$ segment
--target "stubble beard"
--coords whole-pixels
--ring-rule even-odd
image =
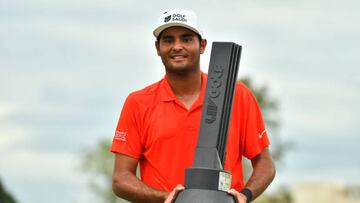
[[[178,67],[175,66],[171,63],[165,64],[164,61],[163,59],[164,66],[165,65],[166,73],[167,74],[175,75],[180,76],[186,76],[197,71],[200,67],[200,57],[198,57],[195,61],[194,63],[190,64],[185,64]]]

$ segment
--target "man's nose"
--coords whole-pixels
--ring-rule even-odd
[[[175,40],[174,45],[173,47],[174,51],[178,51],[183,49],[183,44],[181,40],[180,39],[176,39],[178,40]]]

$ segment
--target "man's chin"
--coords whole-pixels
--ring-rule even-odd
[[[186,67],[182,66],[176,66],[178,67],[170,66],[172,67],[167,67],[166,70],[167,73],[179,75],[186,75],[193,72],[195,68]]]

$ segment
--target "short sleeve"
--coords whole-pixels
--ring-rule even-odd
[[[269,146],[270,142],[266,132],[265,125],[263,120],[261,111],[256,99],[249,89],[242,84],[244,91],[242,97],[241,104],[240,108],[242,108],[242,112],[244,112],[243,116],[246,118],[241,120],[243,121],[242,126],[244,126],[242,141],[242,153],[246,158],[251,159],[263,151],[263,149]]]
[[[141,139],[140,118],[140,114],[138,110],[138,106],[133,96],[130,94],[127,98],[122,109],[118,123],[115,132],[111,148],[111,152],[115,153],[119,153],[127,155],[137,159],[141,157],[142,152]]]

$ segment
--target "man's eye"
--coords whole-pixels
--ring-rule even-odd
[[[185,37],[181,40],[183,40],[183,42],[190,42],[192,39],[192,37]]]
[[[163,42],[168,43],[172,43],[173,40],[169,38],[165,38],[164,37]]]

